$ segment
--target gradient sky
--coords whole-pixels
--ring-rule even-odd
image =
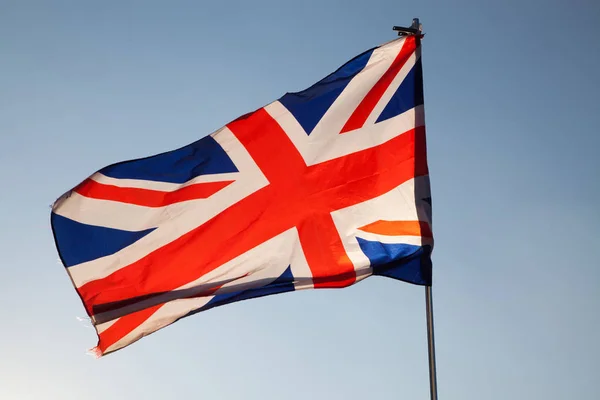
[[[304,89],[362,51],[394,38],[391,26],[408,24],[418,15],[424,26],[423,56],[428,144],[434,211],[434,296],[440,400],[590,399],[598,396],[600,345],[600,156],[600,3],[596,0],[550,1],[261,1],[0,1],[0,279],[0,399],[52,399],[428,399],[428,381],[423,288],[375,276],[348,289],[295,292],[232,304],[187,318],[99,361],[84,353],[97,342],[93,328],[79,320],[86,314],[58,259],[49,224],[50,206],[57,197],[94,171],[113,162],[150,155],[190,143],[239,116],[292,91]]]

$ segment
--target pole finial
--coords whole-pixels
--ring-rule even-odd
[[[398,36],[416,35],[420,35],[422,32],[422,25],[419,20],[419,18],[413,18],[411,26],[409,27],[393,26],[393,30],[398,32]]]

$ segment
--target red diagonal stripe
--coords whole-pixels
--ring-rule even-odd
[[[388,221],[380,220],[359,228],[357,229],[367,232],[377,234],[393,236],[420,236],[426,238],[432,238],[432,233],[429,224],[424,221]]]
[[[74,190],[82,196],[97,199],[108,200],[150,207],[160,207],[188,200],[207,198],[219,191],[234,181],[227,181],[199,183],[183,187],[174,191],[168,192],[138,188],[130,188],[104,184],[95,181],[91,179],[87,179]]]
[[[120,317],[117,321],[104,331],[98,334],[99,341],[96,349],[100,356],[101,355],[105,354],[108,348],[122,339],[135,329],[141,325],[146,321],[163,306],[167,303],[165,301]],[[206,290],[196,294],[184,297],[185,298],[193,298],[213,296],[217,290],[223,287],[223,283],[208,290]],[[244,274],[237,280],[248,275]]]
[[[158,305],[129,314],[119,319],[104,331],[98,335],[99,341],[96,349],[100,355],[104,354],[108,348],[120,340],[152,316],[163,305]]]
[[[393,80],[412,54],[416,48],[416,40],[414,36],[409,36],[406,39],[400,51],[389,68],[380,79],[372,88],[350,117],[342,129],[340,133],[344,133],[356,129],[361,128],[389,86]]]

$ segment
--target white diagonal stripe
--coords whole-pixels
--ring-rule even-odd
[[[214,182],[233,181],[239,178],[239,173],[235,172],[235,173],[211,174],[198,176],[184,183],[178,184],[180,183],[160,182],[156,181],[133,179],[122,179],[109,177],[98,172],[90,177],[90,179],[102,184],[126,188],[135,188],[160,191],[168,192],[172,192],[188,186],[203,183]]]

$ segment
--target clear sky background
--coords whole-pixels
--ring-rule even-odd
[[[259,1],[58,1],[0,0],[0,384],[0,399],[428,399],[428,379],[423,288],[375,276],[347,289],[297,292],[252,300],[210,310],[179,322],[99,361],[84,353],[97,342],[93,328],[76,319],[86,314],[57,256],[49,226],[50,203],[92,172],[112,162],[150,155],[190,143],[239,116],[292,91],[304,89],[362,51],[394,38],[392,25],[407,25],[415,15],[421,18],[426,34],[423,44],[426,119],[434,211],[434,291],[440,400],[597,399],[600,376],[600,206],[600,3],[596,0],[550,1]]]

